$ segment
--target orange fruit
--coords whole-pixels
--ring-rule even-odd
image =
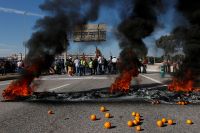
[[[162,118],[161,122],[162,121],[164,123],[168,122],[167,121],[166,118]]]
[[[105,112],[106,110],[107,109],[103,106],[101,106],[100,109],[101,112]]]
[[[157,126],[160,127],[164,126],[163,125],[163,122],[160,120],[157,121]]]
[[[139,131],[141,131],[141,127],[140,126],[136,126],[136,130]]]
[[[181,105],[185,105],[185,102],[181,102]]]
[[[133,120],[133,124],[136,125],[140,124],[139,123],[137,120]]]
[[[133,120],[133,124],[136,125],[140,124],[139,123],[137,120]]]
[[[105,122],[104,125],[105,128],[107,129],[111,128],[111,123],[109,122]]]
[[[48,114],[54,114],[52,110],[48,110]]]
[[[96,114],[95,116],[94,114],[90,116],[90,119],[93,121],[97,120],[96,119]]]
[[[192,124],[193,124],[192,120],[188,120],[190,119],[186,120],[186,123],[191,125]]]
[[[137,112],[135,116],[137,117],[140,117],[140,114],[138,113]]]
[[[169,125],[172,125],[173,124],[173,120],[170,119],[167,121]]]
[[[132,112],[132,116],[136,116],[136,112]]]
[[[133,126],[133,122],[131,120],[127,122],[127,124],[130,128],[131,127]]]
[[[139,122],[140,122],[140,117],[137,117],[136,115],[135,120]]]
[[[110,113],[105,113],[105,118],[110,118],[111,114],[110,116]]]

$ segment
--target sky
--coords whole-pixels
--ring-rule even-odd
[[[39,9],[39,5],[45,1],[43,0],[0,0],[0,57],[4,56],[8,56],[14,54],[24,53],[25,49],[23,43],[29,39],[34,30],[33,28],[36,21],[46,14]],[[101,50],[105,57],[109,57],[110,55],[114,56],[118,56],[120,52],[120,49],[118,45],[118,41],[112,31],[116,29],[118,24],[120,23],[120,19],[117,9],[110,8],[106,7],[102,7],[100,11],[99,17],[97,21],[93,22],[97,24],[100,23],[106,23],[108,28],[107,33],[107,41],[99,43],[88,43],[90,44],[75,43],[71,41],[70,46],[67,53],[73,53],[75,54],[84,52],[89,54],[95,52],[95,48],[96,46]],[[143,39],[149,49],[148,55],[153,56],[158,56],[163,52],[155,47],[155,39],[158,39],[161,35],[165,35],[170,33],[173,28],[173,17],[169,17],[174,14],[174,10],[170,10],[158,17],[159,21],[163,24],[163,28],[157,27],[154,33],[150,37]],[[171,1],[173,0],[168,0]]]

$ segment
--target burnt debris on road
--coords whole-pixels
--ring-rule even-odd
[[[106,102],[123,101],[127,101],[148,102],[153,104],[157,104],[161,103],[166,104],[176,104],[182,101],[185,101],[185,103],[195,104],[199,104],[200,102],[200,92],[198,91],[186,92],[188,93],[182,92],[172,92],[167,89],[167,86],[157,84],[156,86],[155,84],[151,86],[132,86],[130,90],[127,92],[116,92],[110,93],[110,92],[107,88],[103,88],[99,89],[86,91],[72,92],[63,92],[59,93],[51,92],[34,92],[31,96],[23,97],[19,97],[14,100],[15,101],[36,102],[89,102]],[[9,100],[3,100],[6,101],[11,101]]]

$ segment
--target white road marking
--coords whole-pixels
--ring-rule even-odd
[[[53,91],[64,87],[69,85],[71,84],[67,84],[54,88],[48,89],[51,91]]]
[[[11,83],[1,83],[0,86],[2,86],[10,84]]]
[[[146,76],[142,74],[140,74],[141,76],[153,81],[160,84],[163,84],[161,81],[154,79],[150,77]],[[166,85],[164,84],[164,86],[168,86]]]
[[[0,86],[2,86],[10,84],[13,80],[5,80],[7,81],[2,81],[0,82]]]
[[[42,78],[38,80],[77,80],[75,79],[79,80],[82,79],[80,80],[93,79],[108,79],[108,77],[95,77],[92,76],[88,77],[73,77],[59,78]]]

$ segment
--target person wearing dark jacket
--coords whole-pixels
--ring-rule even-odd
[[[96,57],[93,61],[93,64],[92,65],[94,70],[93,72],[96,76],[97,73],[98,61]]]

